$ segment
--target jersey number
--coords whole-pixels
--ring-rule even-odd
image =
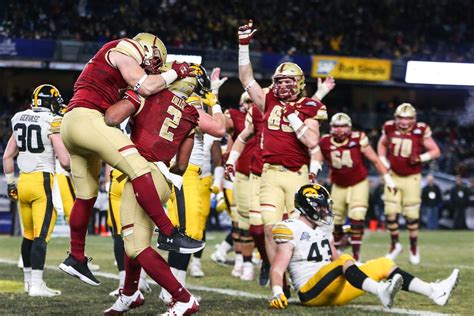
[[[27,151],[31,153],[42,153],[45,149],[42,141],[41,134],[41,126],[37,125],[31,125],[27,126],[23,123],[19,123],[14,126],[14,131],[17,132],[18,130],[18,144],[19,151],[23,152]]]
[[[275,106],[272,110],[268,119],[268,129],[273,130],[280,130],[280,129],[284,132],[293,132],[293,129],[287,124],[289,123],[288,119],[284,116],[283,115],[283,108],[280,106]],[[282,124],[280,123],[283,118],[283,122],[288,123],[286,124]]]
[[[331,157],[332,167],[337,169],[341,169],[344,165],[345,166],[349,168],[352,168],[353,164],[353,162],[351,158],[351,154],[350,150],[343,150],[342,152],[338,151],[331,151]]]
[[[323,256],[320,251],[320,249],[317,242],[315,242],[311,245],[307,259],[309,261],[314,261],[319,262],[323,260]],[[321,248],[326,248],[327,254],[330,258],[332,255],[332,253],[330,245],[329,240],[325,239],[321,242]]]
[[[170,114],[174,117],[171,118],[167,117],[164,121],[160,130],[159,136],[171,142],[173,141],[174,134],[168,129],[175,129],[178,127],[180,120],[182,116],[182,112],[178,109],[173,106],[169,106],[166,112]]]
[[[413,143],[411,139],[401,138],[392,138],[392,144],[394,144],[394,153],[393,151],[394,156],[400,156],[406,158],[410,157],[412,150],[412,143]]]

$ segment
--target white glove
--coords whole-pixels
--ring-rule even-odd
[[[333,77],[332,76],[328,76],[323,82],[321,78],[318,78],[318,88],[314,96],[318,99],[321,100],[335,87],[335,81]]]
[[[220,88],[228,79],[228,77],[224,77],[220,79],[221,68],[217,67],[213,69],[211,75],[211,90],[216,96],[218,93]]]
[[[389,173],[387,173],[383,176],[385,183],[386,187],[387,185],[388,190],[394,194],[398,193],[397,192],[397,188],[396,185],[391,176]]]

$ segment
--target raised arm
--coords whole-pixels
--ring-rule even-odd
[[[239,70],[239,78],[244,88],[249,94],[253,101],[262,112],[264,111],[265,101],[265,94],[262,88],[256,81],[254,77],[249,52],[249,45],[252,38],[254,34],[257,30],[253,28],[253,21],[249,20],[248,24],[239,27],[238,31],[239,43],[239,56],[238,60]]]

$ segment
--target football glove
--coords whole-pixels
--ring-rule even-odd
[[[217,96],[213,93],[211,92],[207,92],[206,94],[205,92],[205,97],[201,99],[203,104],[208,106],[211,107],[217,104],[218,102]]]
[[[186,101],[189,105],[193,106],[197,109],[202,109],[202,101],[201,97],[200,97],[196,95],[192,95],[186,99]]]
[[[397,189],[396,185],[391,176],[389,173],[387,173],[383,176],[385,184],[386,185],[388,190],[395,195],[396,194],[398,189]]]
[[[288,300],[284,293],[280,293],[282,294],[275,295],[271,300],[269,306],[270,308],[279,309],[285,309],[288,305]]]
[[[181,79],[189,76],[193,76],[193,70],[188,63],[184,62],[180,63],[176,61],[175,60],[172,64],[171,68],[177,73],[178,79]]]
[[[218,67],[217,67],[213,69],[211,75],[211,89],[212,93],[217,95],[220,88],[228,79],[228,77],[226,77],[220,78],[221,69]]]
[[[253,28],[253,21],[249,20],[248,24],[239,27],[238,31],[239,43],[241,45],[249,45],[250,42],[253,36],[253,34],[258,30]]]
[[[8,197],[11,201],[16,202],[18,201],[18,192],[17,187],[15,183],[12,183],[7,185],[7,191]]]

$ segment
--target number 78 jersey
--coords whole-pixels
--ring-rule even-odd
[[[13,133],[19,152],[17,159],[17,163],[20,171],[24,173],[39,172],[47,172],[54,173],[55,167],[55,155],[53,147],[49,137],[50,134],[59,132],[61,121],[61,117],[55,116],[50,111],[34,111],[29,109],[15,114],[11,120]]]
[[[332,253],[330,243],[330,233],[318,227],[313,229],[299,219],[290,219],[277,223],[274,227],[272,231],[274,241],[278,244],[289,242],[294,245],[293,253],[288,266],[288,270],[292,281],[294,285],[298,290],[323,267],[331,262],[331,257]]]

